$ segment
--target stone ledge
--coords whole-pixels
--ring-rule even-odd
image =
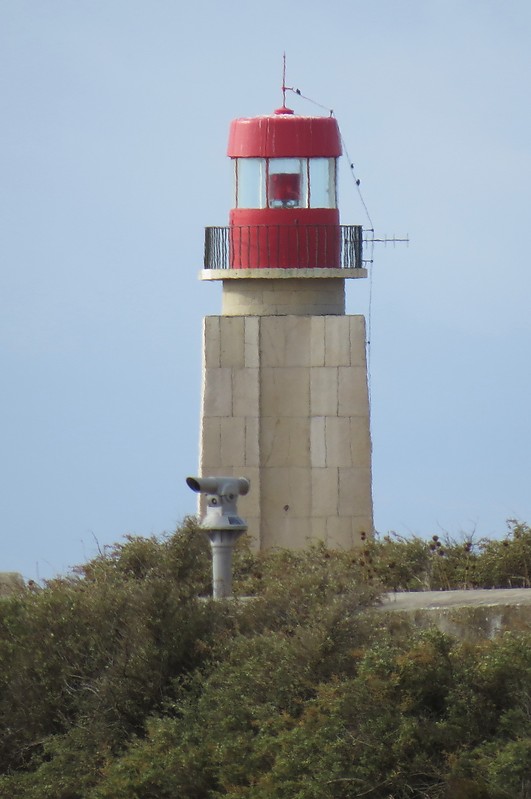
[[[384,611],[435,610],[450,608],[486,606],[487,607],[503,605],[531,605],[531,588],[515,588],[513,589],[482,589],[460,590],[406,592],[388,593],[384,598],[380,609]]]
[[[527,634],[531,632],[531,589],[481,589],[428,592],[419,592],[388,594],[384,596],[382,604],[374,610],[386,614],[394,635],[409,635],[412,626],[421,629],[436,627],[442,632],[461,641],[467,641],[476,643],[486,639],[493,639],[499,635],[509,631]]]
[[[204,269],[199,272],[199,279],[209,281],[236,279],[294,279],[309,278],[313,279],[332,278],[349,279],[356,278],[367,278],[368,270],[364,268],[254,268],[252,269]]]

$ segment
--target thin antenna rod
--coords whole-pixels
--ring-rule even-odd
[[[286,106],[286,89],[287,91],[286,82],[286,54],[284,50],[283,57],[283,78],[282,82],[283,104],[284,109]]]

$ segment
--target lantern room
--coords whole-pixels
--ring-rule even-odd
[[[230,268],[238,269],[253,268],[338,268],[340,256],[339,213],[337,207],[337,159],[341,154],[341,142],[336,120],[332,117],[302,117],[284,106],[271,115],[233,120],[230,130],[228,153],[234,164],[234,198],[230,218]]]
[[[337,184],[338,162],[342,149],[338,124],[333,116],[299,116],[284,105],[274,113],[250,118],[237,118],[231,122],[227,152],[233,166],[233,200],[227,227],[213,226],[205,229],[204,267],[201,279],[226,281],[251,278],[358,278],[367,276],[362,253],[363,231],[361,225],[341,225],[339,216]]]
[[[301,208],[337,208],[336,175],[336,158],[234,158],[234,209],[243,209],[282,208],[286,209]]]

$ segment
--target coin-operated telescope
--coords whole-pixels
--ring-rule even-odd
[[[245,520],[238,516],[237,505],[238,496],[247,494],[251,483],[247,478],[217,477],[188,477],[185,482],[194,492],[206,494],[207,503],[206,512],[199,525],[209,539],[212,551],[213,581],[213,598],[218,599],[229,597],[232,591],[232,562],[234,546],[237,540],[248,528]]]

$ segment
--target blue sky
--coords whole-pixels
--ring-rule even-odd
[[[380,532],[503,535],[507,517],[531,521],[529,397],[531,393],[529,228],[531,180],[531,5],[525,0],[414,0],[247,2],[244,7],[202,0],[188,4],[167,0],[0,0],[0,490],[1,570],[17,570],[33,580],[61,573],[128,533],[146,535],[170,531],[196,504],[183,479],[197,469],[202,316],[220,312],[220,286],[200,283],[204,225],[226,224],[231,200],[230,171],[225,151],[230,119],[269,112],[280,104],[282,53],[287,51],[289,83],[335,112],[378,234],[410,234],[411,245],[376,249],[372,281],[350,281],[347,312],[370,314],[375,522]],[[340,188],[342,222],[367,224],[347,169],[342,170]],[[313,113],[315,108],[294,97],[291,105],[300,113]]]

